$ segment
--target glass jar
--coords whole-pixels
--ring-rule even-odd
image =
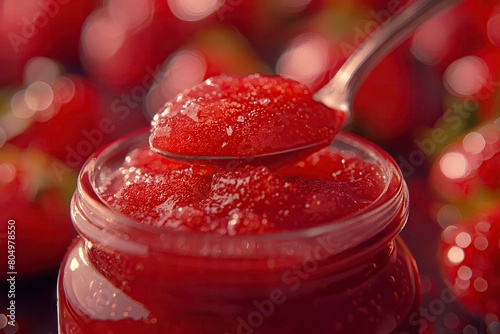
[[[148,131],[144,131],[117,141],[95,153],[82,168],[71,206],[72,218],[79,237],[68,251],[60,272],[58,284],[60,334],[79,333],[258,334],[419,333],[419,281],[414,259],[398,235],[408,218],[408,192],[400,171],[388,154],[367,141],[346,133],[340,133],[332,146],[355,153],[360,158],[377,162],[385,174],[386,187],[379,198],[352,218],[302,230],[264,235],[221,236],[209,234],[177,232],[142,224],[113,211],[99,199],[97,190],[112,178],[130,150],[147,144]]]

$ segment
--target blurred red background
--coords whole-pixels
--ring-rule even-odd
[[[350,54],[385,20],[402,9],[407,1],[388,0],[63,0],[0,0],[0,190],[1,306],[7,305],[7,227],[9,219],[16,222],[17,328],[0,327],[5,333],[57,333],[55,285],[59,263],[75,234],[69,215],[69,201],[75,186],[78,170],[88,156],[102,145],[136,129],[148,126],[150,119],[163,104],[183,90],[217,74],[244,75],[254,73],[280,74],[299,80],[316,90],[327,82]],[[500,206],[500,4],[494,0],[466,0],[429,21],[378,65],[365,81],[355,101],[354,118],[348,129],[379,144],[394,157],[406,177],[411,193],[411,215],[403,236],[416,258],[421,273],[422,293],[422,331],[426,333],[500,333],[500,242],[498,214],[480,216]],[[483,231],[477,228],[477,223],[486,221],[497,227]],[[474,243],[484,237],[488,242],[485,248]]]

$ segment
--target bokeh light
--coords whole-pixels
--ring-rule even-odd
[[[449,329],[453,329],[457,328],[460,322],[460,320],[458,316],[454,313],[447,313],[444,319],[444,323],[447,328]]]
[[[482,88],[488,81],[489,75],[490,75],[488,67],[482,59],[476,56],[466,56],[455,61],[447,68],[444,77],[444,85],[451,94],[459,96],[472,96]]]
[[[462,248],[455,246],[451,246],[453,247],[450,247],[447,253],[447,258],[449,262],[455,265],[460,264],[465,258],[465,254]]]
[[[18,118],[23,119],[29,118],[33,116],[35,114],[36,110],[30,107],[27,102],[25,98],[25,91],[23,90],[18,92],[12,96],[10,103],[11,110],[13,115]]]
[[[411,43],[411,50],[414,56],[424,64],[435,65],[442,61],[449,51],[450,45],[450,35],[455,28],[454,25],[453,20],[448,19],[447,13],[442,13],[431,19],[417,29],[413,35]]]
[[[454,224],[458,222],[463,218],[461,213],[459,209],[454,205],[450,204],[446,204],[441,206],[437,209],[437,213],[435,214],[438,224],[447,231],[450,232],[447,228]],[[443,234],[443,238],[447,235]]]
[[[54,101],[61,103],[66,103],[72,100],[75,95],[76,89],[74,81],[67,77],[60,77],[52,84],[53,91],[57,93],[54,97]]]
[[[456,152],[449,152],[444,154],[439,161],[439,165],[443,174],[448,178],[454,179],[459,178],[465,177],[470,171],[470,167],[468,163],[467,158],[462,153]]]
[[[129,30],[137,29],[143,26],[152,19],[154,12],[154,2],[150,0],[109,0],[107,7],[111,19],[117,24]]]
[[[457,245],[458,246],[462,248],[466,248],[471,244],[472,240],[472,238],[470,234],[466,232],[460,232],[455,238],[455,242]]]
[[[223,5],[224,1],[222,0],[168,0],[169,7],[174,15],[178,18],[185,21],[196,21],[201,20],[207,17],[215,12]]]
[[[478,154],[482,152],[486,146],[486,142],[485,139],[480,133],[476,132],[471,132],[464,137],[463,142],[463,146],[465,150],[466,151],[473,154]]]
[[[9,183],[13,181],[16,175],[16,170],[15,166],[9,163],[1,163],[0,166],[0,183],[5,183],[3,184]]]
[[[498,13],[490,18],[488,21],[487,26],[487,32],[489,40],[492,44],[498,47],[500,47],[500,13]]]
[[[111,18],[108,11],[105,9],[101,9],[90,16],[82,32],[82,50],[84,61],[86,57],[93,59],[106,59],[112,57],[122,45],[125,39],[125,28],[120,24]]]
[[[473,274],[471,269],[467,266],[464,265],[460,267],[457,272],[458,277],[463,280],[470,280]]]
[[[38,81],[31,84],[27,87],[25,91],[24,97],[27,107],[35,111],[41,111],[47,109],[52,104],[54,96],[51,86],[44,82]]]
[[[488,288],[488,282],[483,278],[476,278],[474,281],[473,285],[475,289],[479,292],[485,292]]]
[[[172,99],[182,91],[200,83],[204,80],[206,74],[207,66],[204,56],[196,50],[187,48],[177,52],[166,61],[161,72],[155,79],[155,83],[148,94],[146,101],[146,112],[150,118],[160,110],[166,102]]]
[[[482,251],[486,250],[488,247],[489,243],[487,238],[483,236],[479,236],[474,239],[474,246],[477,250]]]
[[[304,83],[310,87],[314,86],[325,77],[326,73],[330,66],[329,61],[330,54],[328,45],[324,38],[317,34],[311,33],[304,33],[294,39],[290,46],[285,50],[277,62],[276,71],[278,73]]]
[[[50,85],[61,75],[61,72],[58,63],[52,59],[44,57],[36,57],[29,60],[26,65],[24,73],[24,82],[28,85],[37,81],[46,83]]]

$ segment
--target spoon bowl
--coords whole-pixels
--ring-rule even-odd
[[[326,146],[324,143],[316,143],[314,144],[306,145],[296,148],[274,152],[271,152],[254,156],[245,157],[243,156],[195,156],[181,155],[162,151],[155,148],[150,148],[155,152],[171,160],[189,164],[213,166],[226,169],[242,165],[265,166],[275,166],[284,165],[288,162],[304,158],[318,150]]]

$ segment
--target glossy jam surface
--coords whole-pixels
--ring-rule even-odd
[[[266,76],[257,74],[244,77],[219,76],[211,78],[181,94],[171,101],[167,102],[165,106],[153,119],[150,141],[151,147],[156,150],[183,156],[217,156],[251,158],[272,153],[289,151],[301,147],[307,147],[306,152],[310,153],[330,144],[344,121],[343,113],[332,110],[313,99],[313,95],[308,87],[298,82],[278,76]],[[275,157],[266,163],[273,163],[290,156],[285,155],[279,158]]]
[[[109,185],[101,187],[101,196],[112,209],[147,224],[179,231],[208,232],[224,235],[256,234],[282,232],[329,223],[336,219],[349,217],[368,206],[378,198],[386,186],[382,171],[376,163],[361,160],[350,153],[331,148],[321,150],[293,165],[275,170],[265,166],[245,166],[229,169],[216,169],[208,167],[188,165],[170,161],[144,147],[130,152],[114,178],[110,180]]]

